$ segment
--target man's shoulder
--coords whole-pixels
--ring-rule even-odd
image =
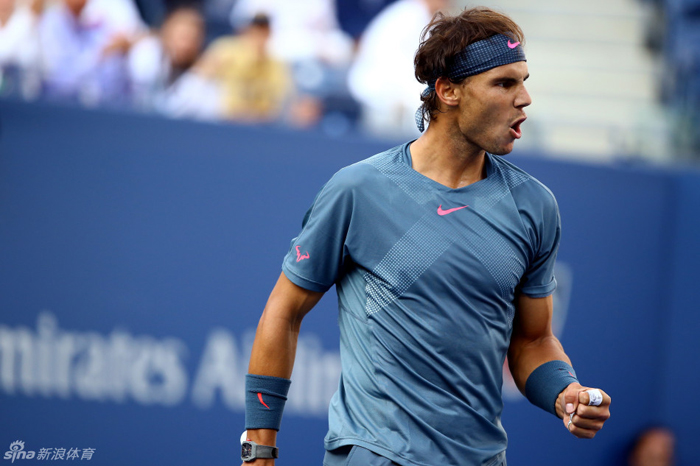
[[[550,189],[542,182],[521,168],[502,157],[496,156],[491,156],[501,173],[513,197],[516,201],[530,204],[534,204],[556,208],[556,198]]]
[[[404,145],[403,144],[376,154],[340,169],[331,180],[334,184],[350,187],[365,185],[369,182],[379,180],[385,178],[384,172],[390,167],[400,167],[404,165],[401,158]]]

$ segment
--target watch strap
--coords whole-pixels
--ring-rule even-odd
[[[278,458],[279,449],[276,447],[264,445],[257,444],[255,451],[255,457],[263,459]]]
[[[241,459],[245,462],[251,462],[257,459],[274,459],[278,458],[279,449],[277,447],[265,445],[260,445],[250,440],[244,440],[241,445]]]

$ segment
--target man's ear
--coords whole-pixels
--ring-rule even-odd
[[[439,77],[435,84],[435,91],[438,98],[443,104],[449,107],[455,107],[459,105],[459,101],[461,97],[461,93],[458,85],[453,83],[447,77]]]

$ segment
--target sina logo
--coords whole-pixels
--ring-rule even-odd
[[[5,452],[4,457],[5,460],[11,460],[12,464],[16,459],[33,459],[35,455],[35,451],[24,451],[24,442],[18,440],[11,443],[9,449],[9,451]]]

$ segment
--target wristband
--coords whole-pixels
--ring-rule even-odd
[[[574,369],[564,361],[554,360],[545,363],[536,368],[527,379],[525,389],[525,395],[531,403],[556,416],[556,401],[560,393],[570,384],[574,382],[578,382]]]
[[[291,382],[289,379],[251,374],[246,374],[245,429],[273,429],[278,431],[280,427],[284,407]]]

